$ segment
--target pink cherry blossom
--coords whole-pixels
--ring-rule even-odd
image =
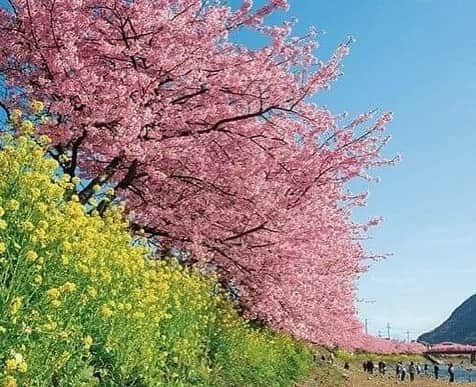
[[[222,279],[236,288],[247,316],[268,322],[272,326],[319,344],[344,347],[389,348],[386,344],[363,335],[354,304],[356,280],[366,266],[363,260],[366,255],[362,243],[368,227],[377,224],[376,219],[362,225],[351,220],[354,207],[365,205],[365,194],[349,194],[346,184],[354,178],[367,178],[370,168],[390,164],[380,153],[389,138],[383,130],[390,117],[388,113],[373,121],[371,112],[348,122],[315,103],[315,95],[328,88],[341,74],[341,62],[348,53],[350,41],[339,46],[331,58],[323,61],[313,55],[317,45],[314,32],[299,38],[292,36],[290,24],[267,26],[263,20],[278,8],[286,9],[287,1],[275,0],[256,10],[248,0],[237,10],[218,4],[204,5],[198,0],[147,0],[135,1],[101,0],[12,0],[15,13],[0,12],[0,70],[13,88],[4,102],[10,106],[21,104],[24,98],[44,100],[52,120],[39,129],[54,139],[53,155],[68,154],[70,159],[61,163],[65,172],[92,180],[79,194],[83,203],[91,197],[93,185],[109,183],[127,203],[135,229],[143,228],[147,234],[154,237],[163,253],[174,247],[190,251],[195,266],[216,268]],[[235,43],[230,35],[244,27],[269,36],[271,44],[255,50]]]

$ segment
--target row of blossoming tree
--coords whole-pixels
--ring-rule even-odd
[[[347,183],[355,178],[369,179],[368,172],[372,167],[391,164],[394,160],[383,159],[380,151],[389,139],[384,130],[390,114],[373,117],[372,112],[347,120],[314,103],[316,94],[328,88],[341,72],[341,61],[348,53],[350,41],[340,45],[327,61],[315,57],[316,39],[314,30],[302,37],[293,37],[290,23],[271,26],[264,19],[279,9],[287,9],[287,0],[271,0],[260,8],[245,0],[236,10],[217,1],[181,0],[10,0],[10,8],[0,13],[0,71],[5,77],[8,93],[1,103],[7,112],[24,107],[25,100],[43,100],[48,121],[44,120],[39,130],[53,139],[50,155],[58,160],[63,172],[82,180],[78,195],[83,204],[96,199],[99,211],[104,211],[111,200],[126,199],[133,231],[144,232],[156,244],[158,256],[180,250],[188,263],[218,272],[223,282],[237,293],[246,315],[316,343],[328,345],[379,347],[363,335],[354,304],[354,288],[357,277],[365,268],[366,253],[361,243],[369,227],[378,223],[374,218],[364,225],[352,221],[352,209],[365,204],[366,193],[350,193]],[[256,50],[234,43],[232,35],[244,28],[265,36],[269,43]]]

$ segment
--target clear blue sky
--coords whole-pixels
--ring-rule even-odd
[[[389,156],[400,152],[404,159],[398,166],[376,172],[382,179],[382,183],[370,187],[371,194],[368,207],[358,212],[357,218],[381,214],[386,222],[375,231],[367,246],[376,252],[393,252],[392,258],[375,264],[359,283],[359,298],[376,302],[359,304],[361,319],[368,318],[370,333],[384,332],[387,321],[392,325],[391,334],[403,338],[407,328],[413,337],[435,326],[448,316],[452,309],[476,291],[476,206],[475,202],[476,142],[476,37],[474,30],[475,0],[292,0],[289,15],[298,18],[297,32],[303,33],[311,24],[326,32],[320,38],[321,48],[319,52],[323,58],[327,57],[335,46],[350,34],[358,39],[345,63],[345,76],[327,93],[318,97],[318,102],[329,106],[333,111],[355,113],[374,108],[393,111],[396,117],[390,127],[394,139],[386,151]],[[243,38],[250,43],[254,43],[250,37]]]

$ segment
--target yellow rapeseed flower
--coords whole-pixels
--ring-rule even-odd
[[[6,251],[6,247],[5,243],[1,242],[0,243],[0,254]]]
[[[23,135],[31,135],[34,133],[35,127],[34,129],[34,124],[29,120],[23,120],[20,126],[20,133]]]
[[[65,366],[65,365],[69,360],[71,358],[71,354],[67,351],[64,351],[58,358],[56,361],[56,369],[59,369]]]
[[[69,156],[65,154],[61,154],[59,157],[59,161],[62,163],[65,163],[69,161],[70,160]],[[70,180],[70,176],[66,174],[65,173],[64,177],[66,181],[68,181]]]
[[[21,362],[17,364],[17,368],[18,372],[24,373],[27,372],[28,368],[28,366],[26,362],[25,361],[21,361]]]
[[[57,323],[53,321],[51,321],[43,325],[42,328],[47,331],[54,331],[57,327]]]
[[[113,312],[108,306],[104,305],[103,305],[100,310],[100,313],[102,317],[106,318],[110,318],[112,316]]]
[[[58,333],[58,337],[61,339],[65,339],[69,337],[69,333],[66,331],[61,331]]]
[[[24,221],[22,224],[22,228],[26,231],[32,231],[35,227],[31,221]]]
[[[134,312],[133,314],[133,318],[138,319],[142,319],[146,316],[145,315],[143,312],[137,311],[139,312]]]
[[[30,190],[32,198],[37,198],[39,197],[41,193],[39,189],[35,187],[34,187]]]
[[[7,359],[5,363],[5,371],[7,372],[11,372],[16,370],[17,368],[17,362],[15,359],[11,358],[12,359]]]
[[[45,163],[48,168],[48,169],[55,170],[59,167],[58,162],[54,159],[50,158],[52,159],[47,159]]]
[[[52,288],[48,290],[47,291],[46,293],[47,297],[51,300],[55,300],[59,298],[61,294],[58,288]]]
[[[18,109],[14,109],[11,111],[10,118],[13,123],[18,123],[22,116],[22,111]]]
[[[62,302],[60,300],[56,299],[55,299],[51,301],[51,304],[55,307],[57,308],[61,306],[62,304]]]
[[[17,387],[17,383],[15,378],[13,376],[7,375],[9,376],[6,376],[3,383],[3,387]]]
[[[51,139],[48,136],[44,135],[40,135],[38,141],[41,146],[45,146],[51,143]]]
[[[88,335],[84,337],[83,341],[83,345],[85,350],[88,351],[93,343],[93,340],[91,336],[89,335]]]
[[[97,296],[97,291],[94,287],[90,286],[87,287],[87,292],[90,296],[94,298],[95,297]]]
[[[34,276],[33,280],[35,284],[40,285],[42,282],[42,276],[38,274]]]
[[[20,297],[18,296],[14,298],[10,304],[10,311],[12,315],[13,315],[17,314],[21,307],[23,302],[23,297]]]
[[[40,220],[37,225],[39,227],[37,228],[47,229],[48,227],[48,222],[44,220]]]
[[[32,101],[31,106],[31,110],[33,114],[38,114],[42,112],[44,108],[44,104],[42,101],[34,100],[36,101]]]
[[[38,257],[37,253],[35,251],[31,250],[29,250],[26,254],[26,259],[32,262],[36,261],[36,260]]]
[[[47,212],[48,208],[47,204],[43,203],[44,202],[40,202],[36,204],[36,207],[40,213],[45,214]]]
[[[7,228],[7,224],[5,220],[1,219],[0,220],[0,230],[5,230]]]
[[[76,285],[74,283],[67,281],[69,282],[64,283],[64,286],[63,284],[62,289],[66,292],[72,293],[73,292],[76,290]]]
[[[11,199],[7,204],[7,208],[13,211],[17,211],[19,209],[20,205],[18,201],[14,199]]]

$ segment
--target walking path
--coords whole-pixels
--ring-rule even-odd
[[[394,376],[369,376],[360,371],[354,370],[351,375],[348,385],[350,387],[369,387],[380,386],[382,387],[389,386],[393,387],[397,385],[402,386],[425,387],[433,387],[455,385],[467,387],[476,387],[476,383],[458,382],[449,384],[447,380],[441,379],[438,381],[432,378],[424,376],[417,376],[414,382],[406,381],[397,383]]]
[[[416,355],[386,355],[366,354],[344,355],[336,353],[332,356],[335,360],[332,364],[329,360],[331,357],[331,352],[323,348],[316,347],[315,357],[316,361],[315,366],[309,377],[294,386],[297,387],[390,387],[401,386],[424,387],[438,387],[447,386],[476,387],[476,382],[468,383],[468,377],[474,377],[474,374],[466,374],[466,381],[464,381],[461,372],[457,372],[455,383],[449,383],[446,378],[447,374],[446,365],[451,362],[457,364],[461,371],[461,367],[470,368],[469,358],[465,357],[437,357],[440,364],[440,375],[443,379],[435,380],[432,373],[433,367],[426,358]],[[408,366],[410,362],[422,365],[429,364],[428,374],[421,373],[420,375],[416,375],[414,381],[410,383],[408,373],[406,382],[397,381],[395,377],[395,367],[398,361]],[[385,376],[379,375],[377,368],[374,374],[370,375],[364,372],[362,368],[362,363],[368,360],[372,360],[375,366],[378,367],[378,362],[381,360],[385,362],[387,366],[387,372]],[[344,370],[344,362],[348,362],[350,366],[350,370]]]
[[[476,383],[472,383],[464,382],[460,380],[450,384],[447,379],[435,380],[433,377],[420,375],[416,377],[415,381],[411,382],[407,380],[403,382],[397,382],[394,376],[394,371],[392,370],[386,376],[374,375],[370,376],[361,370],[356,363],[351,365],[351,371],[345,371],[341,364],[328,365],[320,363],[316,368],[310,377],[306,380],[298,384],[297,387],[391,387],[399,386],[426,387],[458,386],[465,387],[476,387]]]

